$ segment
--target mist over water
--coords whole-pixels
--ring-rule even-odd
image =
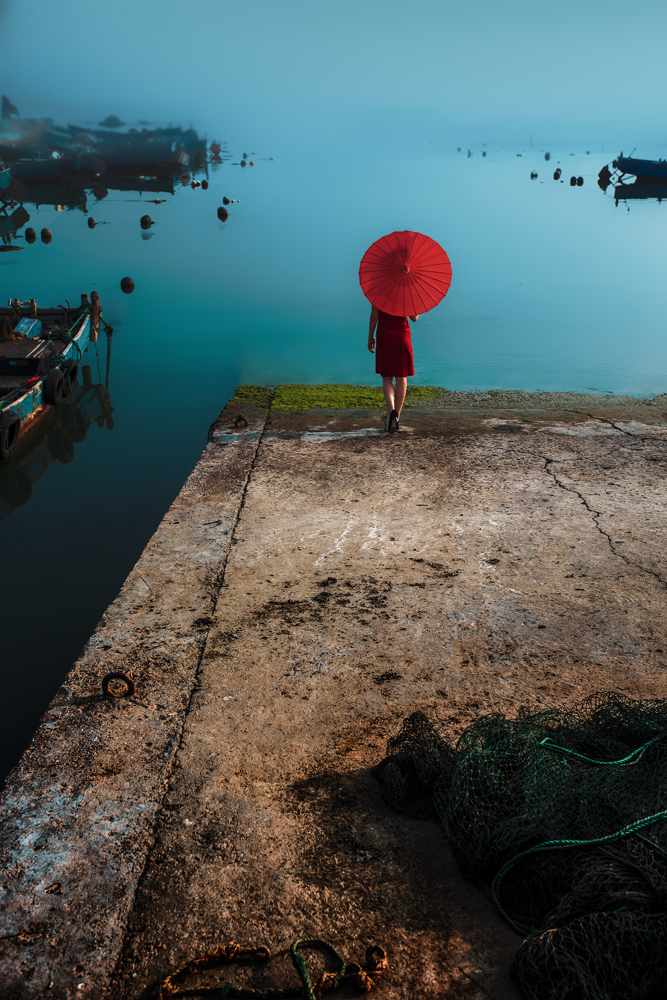
[[[617,204],[595,184],[599,169],[623,151],[652,159],[667,155],[658,77],[663,7],[643,5],[655,28],[647,39],[628,15],[623,39],[607,26],[619,5],[608,7],[605,23],[572,3],[539,14],[532,5],[467,4],[465,11],[418,1],[407,18],[399,4],[201,3],[190,11],[177,4],[115,4],[113,14],[70,0],[60,5],[0,0],[0,24],[7,54],[0,88],[26,117],[51,116],[57,123],[96,124],[112,113],[128,123],[179,124],[228,143],[235,163],[248,151],[255,167],[208,164],[209,190],[178,185],[174,194],[111,191],[100,202],[88,191],[86,211],[26,204],[34,229],[51,228],[54,242],[0,255],[0,294],[52,305],[96,288],[113,334],[108,376],[113,428],[92,426],[69,461],[56,460],[34,481],[30,501],[0,511],[0,549],[5,588],[3,651],[6,699],[15,707],[2,729],[4,770],[20,756],[44,708],[200,454],[208,427],[239,382],[375,382],[374,361],[366,349],[368,307],[356,275],[362,252],[381,235],[401,228],[425,232],[446,247],[454,276],[447,298],[413,327],[415,382],[457,389],[508,388],[651,394],[667,391],[665,211],[656,201]],[[85,356],[97,385],[106,381],[105,338]],[[606,87],[622,60],[625,78],[611,105]],[[234,200],[226,224],[215,215],[224,195]],[[123,295],[118,283],[127,274],[137,282],[133,295]],[[147,211],[155,221],[148,240],[138,221]],[[54,72],[74,52],[76,72]],[[584,177],[583,187],[569,187],[569,176]]]

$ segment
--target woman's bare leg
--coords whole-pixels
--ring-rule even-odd
[[[407,377],[396,377],[395,402],[394,407],[397,411],[400,419],[402,407],[405,399],[407,387]]]
[[[383,376],[383,390],[388,413],[390,414],[395,407],[393,377]]]

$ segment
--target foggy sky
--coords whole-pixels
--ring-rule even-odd
[[[321,115],[333,124],[339,118],[386,129],[396,114],[397,142],[411,113],[435,129],[451,126],[481,131],[567,138],[577,135],[600,138],[625,128],[631,140],[661,142],[665,137],[663,51],[667,25],[667,3],[609,0],[604,4],[575,0],[409,0],[171,0],[117,0],[112,4],[92,4],[87,0],[0,0],[3,59],[0,86],[24,113],[80,120],[114,113],[126,118],[173,119],[203,127],[211,116],[237,125],[243,121],[290,132],[304,117]]]

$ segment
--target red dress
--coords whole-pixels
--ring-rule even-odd
[[[405,377],[414,375],[414,369],[410,327],[407,317],[396,316],[380,311],[376,333],[376,373],[384,377]]]

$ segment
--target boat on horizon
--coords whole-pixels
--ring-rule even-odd
[[[648,199],[660,201],[667,198],[667,159],[651,160],[629,157],[624,157],[622,153],[613,162],[602,167],[598,175],[598,185],[604,192],[613,184],[615,201],[642,200]]]

